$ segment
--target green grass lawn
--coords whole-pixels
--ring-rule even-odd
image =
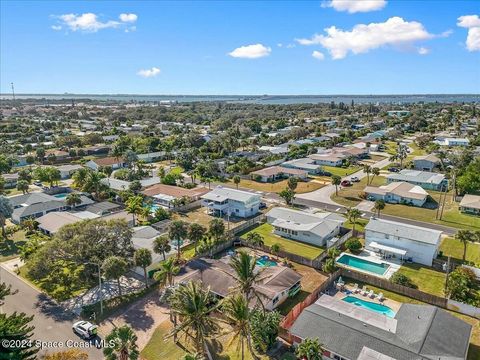
[[[170,174],[175,175],[180,175],[183,171],[184,173],[184,169],[182,167],[178,166],[171,168],[171,170],[169,172]]]
[[[7,240],[3,239],[0,239],[0,262],[2,262],[15,258],[19,256],[19,247],[24,245],[26,241],[26,235],[24,230],[20,230],[9,236]]]
[[[241,238],[246,239],[247,234],[251,232],[256,232],[263,236],[264,240],[264,244],[267,246],[271,246],[276,243],[280,244],[282,250],[288,252],[302,256],[309,259],[314,259],[320,255],[324,250],[322,248],[300,242],[293,240],[286,239],[275,234],[273,234],[273,226],[267,223],[265,223],[257,227],[242,235]]]
[[[338,196],[334,192],[331,199],[339,204],[349,207],[353,207],[359,204],[362,200],[359,196],[367,185],[367,178],[365,177],[358,182],[353,184],[352,186],[342,188],[338,187]],[[386,179],[382,176],[376,176],[372,177],[370,174],[370,182],[369,186],[380,186],[385,184]]]
[[[352,165],[346,168],[340,167],[325,166],[322,166],[322,170],[326,172],[330,172],[333,175],[337,175],[341,177],[348,176],[362,169],[362,167],[357,165]]]
[[[418,290],[431,294],[444,297],[444,289],[446,276],[445,273],[436,270],[430,267],[428,267],[418,264],[405,264],[397,271],[409,277],[412,281],[418,288]]]
[[[368,224],[369,220],[365,219],[356,219],[355,224],[355,231],[358,232],[364,232],[365,226]],[[353,223],[352,223],[348,220],[346,221],[345,221],[343,225],[344,227],[349,229],[353,229]]]
[[[449,256],[458,261],[462,261],[463,255],[463,244],[459,241],[453,238],[449,237],[443,240],[441,244],[440,249],[443,253],[443,257],[446,258]],[[471,243],[471,242],[467,244],[466,261],[476,263],[474,264],[480,265],[480,243]]]

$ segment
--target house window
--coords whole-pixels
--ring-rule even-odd
[[[387,234],[385,234],[385,239],[389,239],[389,235]]]

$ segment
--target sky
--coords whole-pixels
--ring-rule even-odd
[[[478,1],[350,0],[288,1],[93,1],[24,1],[2,0],[0,4],[0,93],[11,93],[10,84],[14,83],[16,93],[145,94],[189,94],[193,95],[274,94],[322,95],[335,94],[371,94],[480,93],[480,6]]]

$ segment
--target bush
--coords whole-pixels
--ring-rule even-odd
[[[417,287],[412,281],[409,277],[401,273],[395,272],[390,279],[390,281],[391,283],[400,285],[412,288],[417,288]]]
[[[353,238],[348,239],[345,244],[345,247],[352,252],[357,252],[361,250],[362,248],[362,244],[358,238],[353,237]]]

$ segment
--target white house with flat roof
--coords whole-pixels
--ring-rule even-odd
[[[431,229],[383,219],[372,218],[365,228],[365,246],[367,249],[382,253],[382,254],[410,260],[416,263],[431,266],[434,258],[436,258],[440,242],[442,232]]]
[[[342,224],[345,220],[342,216],[328,212],[311,214],[306,212],[296,210],[282,207],[275,207],[266,214],[267,222],[274,227],[274,233],[285,238],[296,240],[318,246],[325,246],[329,240],[338,235]]]
[[[466,138],[452,138],[446,137],[448,138],[438,138],[435,140],[433,142],[441,146],[448,146],[450,147],[455,146],[468,147],[470,143],[468,139]]]
[[[429,195],[422,187],[405,182],[391,182],[390,184],[378,187],[368,186],[364,187],[364,191],[367,195],[367,199],[372,201],[379,200],[383,200],[388,203],[413,205],[420,207],[424,205]]]
[[[387,183],[398,182],[407,182],[414,185],[417,185],[427,190],[433,190],[440,191],[448,184],[448,180],[446,179],[444,174],[441,174],[432,172],[406,169],[404,169],[397,173],[391,174],[387,176]]]
[[[202,202],[201,201],[202,206],[206,207],[214,214],[240,217],[243,218],[254,216],[259,212],[261,196],[257,194],[225,187],[217,186],[215,189],[201,196]]]

